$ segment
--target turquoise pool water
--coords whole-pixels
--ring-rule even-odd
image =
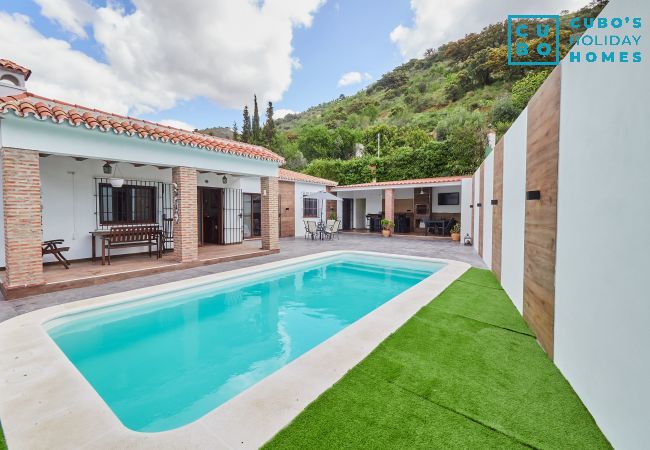
[[[45,324],[51,337],[125,425],[133,430],[153,432],[176,428],[196,420],[330,337],[384,303],[442,268],[444,264],[412,262],[406,259],[361,256],[350,254],[257,274],[243,279],[200,286],[120,305],[63,317]]]

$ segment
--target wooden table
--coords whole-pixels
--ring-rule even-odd
[[[92,241],[92,248],[91,261],[95,262],[96,256],[96,243],[97,237],[98,237],[102,238],[110,233],[110,230],[95,230],[90,232]]]

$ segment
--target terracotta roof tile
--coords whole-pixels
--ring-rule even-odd
[[[0,59],[0,67],[10,71],[17,72],[23,74],[26,81],[30,76],[32,71],[12,61],[5,59]]]
[[[385,186],[404,185],[432,184],[439,183],[457,182],[468,176],[452,176],[450,177],[427,178],[404,180],[390,181],[376,182],[338,186],[335,190],[339,189],[356,188],[379,187]]]
[[[90,129],[95,129],[105,132],[112,131],[116,134],[123,134],[173,144],[198,148],[238,156],[284,163],[284,158],[265,148],[259,146],[183,130],[143,120],[126,117],[43,97],[29,93],[24,93],[17,95],[0,98],[0,114],[12,113],[19,117],[27,118],[31,116],[42,121],[49,120],[57,124],[66,123],[75,127],[84,126]]]
[[[321,184],[327,186],[335,186],[338,184],[333,181],[297,172],[282,168],[279,168],[279,177],[281,180],[290,181],[306,182],[308,183]]]

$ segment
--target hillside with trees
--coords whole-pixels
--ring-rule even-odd
[[[312,107],[301,113],[274,120],[270,103],[270,119],[261,126],[256,97],[254,101],[252,119],[247,106],[243,112],[242,128],[233,127],[235,139],[264,145],[283,155],[287,161],[286,167],[346,184],[372,181],[469,174],[475,170],[485,154],[487,131],[491,129],[502,135],[526,106],[530,98],[550,73],[549,68],[534,66],[508,66],[507,61],[507,21],[486,26],[481,32],[468,34],[463,38],[426,51],[422,58],[413,59],[392,70],[360,92]],[[606,4],[607,0],[594,0],[577,12],[561,12],[560,40],[562,57],[569,51],[569,36],[583,31],[569,28],[569,20],[574,17],[595,18]],[[551,28],[551,40],[555,35],[555,29]]]

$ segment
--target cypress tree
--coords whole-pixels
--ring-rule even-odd
[[[233,122],[232,131],[232,139],[238,141],[240,137],[239,135],[237,123],[236,121]]]
[[[273,116],[273,107],[272,102],[269,101],[266,111],[266,120],[264,126],[263,131],[265,142],[269,147],[272,143],[275,135],[275,126]]]
[[[250,143],[252,139],[251,132],[251,123],[247,105],[243,109],[243,120],[241,138],[242,142]]]
[[[254,107],[252,123],[252,142],[256,144],[260,143],[260,125],[258,105],[256,95],[254,95]]]

